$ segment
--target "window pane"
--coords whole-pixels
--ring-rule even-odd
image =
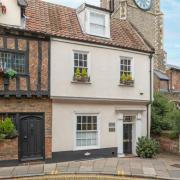
[[[87,67],[87,61],[84,61],[84,67]]]
[[[105,26],[105,15],[103,15],[95,13],[91,13],[90,16],[90,22],[95,24]]]
[[[95,24],[91,23],[90,24],[90,30],[91,34],[98,35],[102,36],[105,35],[105,26]]]
[[[78,66],[78,60],[75,60],[74,63],[75,66]]]
[[[86,116],[83,116],[82,119],[82,123],[86,123]]]
[[[87,54],[84,54],[84,60],[87,60]]]
[[[81,124],[77,124],[77,130],[81,130]]]
[[[74,53],[74,59],[78,60],[78,54],[76,53]]]
[[[79,66],[82,67],[83,67],[83,61],[79,61]]]

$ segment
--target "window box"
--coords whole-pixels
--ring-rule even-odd
[[[73,79],[74,82],[90,82],[90,77],[78,77],[74,76]]]
[[[124,81],[120,80],[120,85],[125,86],[134,86],[134,80],[128,80]]]

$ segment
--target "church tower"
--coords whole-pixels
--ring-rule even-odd
[[[164,72],[165,70],[166,60],[163,43],[163,13],[161,12],[160,5],[160,0],[101,0],[101,7],[109,9],[112,8],[112,4],[114,4],[114,10],[112,14],[113,17],[123,19],[127,19],[147,41],[150,45],[154,47],[155,51],[154,60],[154,69],[160,70]]]

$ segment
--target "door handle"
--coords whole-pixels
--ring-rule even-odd
[[[24,136],[24,140],[28,139],[28,137],[26,136]]]

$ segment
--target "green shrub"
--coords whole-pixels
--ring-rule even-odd
[[[152,134],[158,135],[161,134],[162,130],[172,130],[173,124],[172,120],[171,119],[171,114],[173,114],[174,110],[174,103],[170,102],[169,101],[164,95],[160,94],[155,94],[154,96],[154,100],[152,106],[152,119],[151,130]]]
[[[138,141],[136,149],[137,155],[142,158],[152,158],[158,154],[160,149],[159,143],[155,140],[151,138],[143,137],[142,137],[138,139]]]
[[[8,116],[4,121],[0,121],[0,139],[8,138],[12,138],[17,136],[17,132],[15,127],[10,117],[9,119]]]
[[[176,109],[178,110],[176,110],[172,113],[170,118],[171,118],[172,123],[173,121],[172,125],[173,123],[173,129],[172,127],[173,133],[172,134],[174,135],[171,135],[175,138],[177,138],[180,133],[180,110]]]

